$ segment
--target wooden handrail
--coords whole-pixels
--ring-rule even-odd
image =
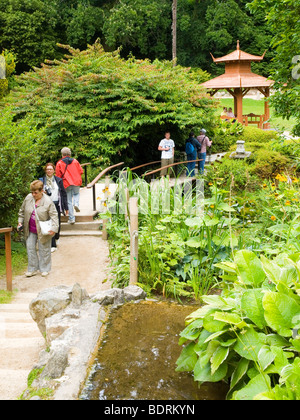
[[[6,265],[6,272],[7,290],[11,292],[12,290],[12,269],[11,248],[11,233],[13,229],[11,227],[9,228],[1,228],[0,230],[0,234],[5,234],[5,245]]]
[[[153,171],[144,173],[142,176],[142,177],[154,174],[155,173],[159,172],[163,169],[164,169],[175,166],[181,164],[185,164],[191,162],[198,162],[204,160],[202,159],[195,159],[197,160],[192,160],[179,162],[175,163],[165,166]]]
[[[112,169],[113,169],[122,165],[124,165],[124,162],[122,162],[108,167],[106,168],[101,172],[99,174],[92,182],[87,185],[87,188],[93,188],[93,211],[96,211],[96,190],[95,186],[98,181],[108,172]]]
[[[157,161],[156,161],[140,165],[133,168],[130,168],[131,171],[133,171],[141,168],[145,166],[148,166],[156,164],[161,163],[161,160]]]
[[[85,180],[85,186],[87,186],[87,167],[92,164],[89,162],[85,163],[83,163],[80,165],[84,168]]]
[[[124,162],[123,162],[116,164],[109,167],[108,167],[101,172],[99,174],[92,182],[87,185],[87,188],[92,188],[101,178],[102,177],[108,172],[112,169],[116,167],[120,166],[124,164]]]

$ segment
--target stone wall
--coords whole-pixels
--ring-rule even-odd
[[[137,286],[129,286],[122,289],[114,288],[89,296],[85,290],[81,288],[79,284],[75,284],[73,287],[61,286],[45,289],[30,303],[30,313],[46,340],[47,349],[41,352],[38,364],[33,368],[43,370],[36,380],[32,383],[31,390],[45,388],[53,390],[53,400],[72,400],[77,399],[82,385],[86,378],[89,361],[98,344],[101,328],[107,316],[107,305],[118,305],[147,298],[146,293]],[[25,391],[23,398],[29,397],[29,391]],[[40,399],[40,397],[34,397],[31,399]]]

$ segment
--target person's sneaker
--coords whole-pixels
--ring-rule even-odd
[[[80,210],[78,206],[76,205],[74,205],[74,208],[76,212],[80,212]]]
[[[51,249],[51,253],[55,252],[57,249],[56,247],[52,247]]]
[[[50,273],[46,272],[42,272],[41,275],[43,277],[45,277]]]
[[[71,225],[75,224],[75,219],[74,221],[68,220],[68,224],[73,224]]]
[[[31,272],[26,272],[25,275],[26,277],[30,277],[34,276],[38,274],[38,271],[35,271]]]

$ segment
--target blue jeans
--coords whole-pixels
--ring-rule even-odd
[[[196,163],[197,162],[189,162],[188,161],[187,166],[186,176],[191,177],[195,176],[195,171],[194,171]],[[196,160],[197,158],[197,153],[196,151],[192,154],[187,154],[187,161],[192,160]]]
[[[198,162],[199,173],[202,174],[204,173],[204,168],[206,157],[206,153],[199,153],[198,156],[199,160],[200,159],[202,160]]]
[[[66,188],[69,214],[69,220],[70,222],[74,222],[75,220],[74,210],[73,206],[75,205],[79,207],[80,190],[80,186],[76,186],[72,185]]]

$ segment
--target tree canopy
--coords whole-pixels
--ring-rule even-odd
[[[12,50],[17,56],[17,73],[41,64],[46,59],[58,58],[61,53],[56,43],[64,43],[83,50],[99,37],[105,50],[110,52],[122,46],[120,54],[126,58],[130,53],[138,58],[172,60],[172,0],[152,0],[148,2],[140,0],[28,0],[0,0],[0,49]],[[198,67],[216,74],[223,70],[212,63],[210,52],[217,56],[226,54],[235,48],[237,39],[239,39],[243,48],[255,54],[260,54],[266,49],[268,50],[264,62],[257,65],[257,70],[264,75],[269,75],[270,60],[273,55],[270,47],[270,33],[262,12],[251,14],[247,6],[247,0],[178,0],[177,27],[177,61],[179,65]]]
[[[272,41],[272,46],[276,53],[273,58],[274,66],[271,70],[271,77],[275,82],[275,93],[271,98],[271,103],[279,114],[288,119],[292,116],[296,117],[297,124],[294,128],[294,132],[300,136],[300,36],[300,4],[298,0],[287,0],[283,1],[271,0],[254,0],[250,6],[253,11],[265,14],[267,22],[273,34]]]
[[[199,84],[208,78],[207,73],[177,66],[174,70],[171,62],[128,59],[121,58],[118,52],[105,52],[98,41],[83,52],[67,46],[68,53],[64,59],[51,61],[41,67],[17,77],[18,86],[5,99],[5,103],[11,104],[15,122],[33,117],[39,128],[45,128],[47,143],[40,145],[40,152],[43,160],[56,159],[61,148],[67,145],[83,160],[87,160],[99,165],[105,165],[123,160],[128,163],[140,161],[149,162],[154,155],[157,159],[157,145],[167,129],[172,131],[178,146],[182,145],[190,129],[204,127],[211,129],[214,124],[214,101]]]

